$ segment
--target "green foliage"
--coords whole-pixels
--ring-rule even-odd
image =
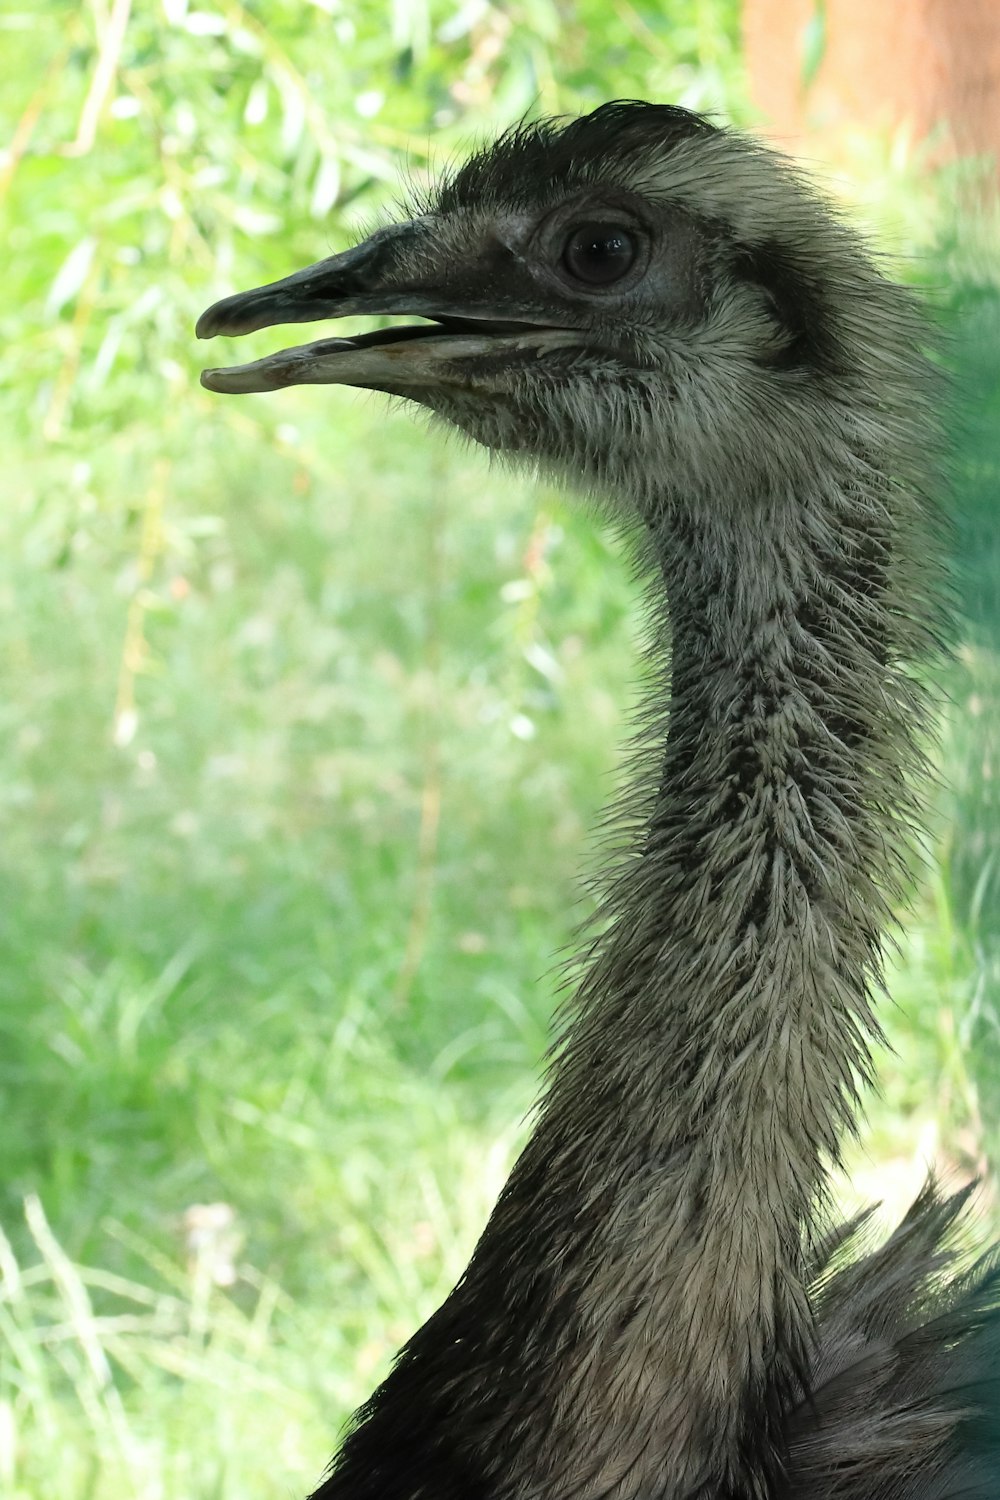
[[[944,722],[945,821],[939,853],[954,922],[970,977],[966,1002],[958,1014],[958,1034],[978,1087],[986,1148],[993,1163],[1000,1161],[1000,529],[997,522],[1000,485],[1000,277],[994,264],[988,269],[998,280],[969,267],[967,256],[963,275],[953,293],[960,405],[956,478],[956,578],[962,610],[963,638],[949,686],[951,703]]]
[[[801,43],[800,87],[804,93],[811,87],[821,67],[826,54],[827,42],[827,14],[825,0],[814,0],[812,13],[803,32]]]
[[[519,1141],[557,989],[552,956],[569,942],[584,832],[605,796],[634,673],[635,601],[614,541],[561,501],[413,428],[412,417],[342,392],[290,391],[266,401],[222,402],[199,389],[193,318],[211,299],[336,250],[392,201],[403,169],[417,180],[468,142],[525,112],[586,109],[609,95],[655,97],[741,114],[736,0],[320,1],[48,0],[0,16],[6,71],[0,189],[7,270],[0,320],[0,403],[6,431],[0,572],[0,1087],[4,1100],[0,1180],[0,1492],[17,1500],[58,1494],[62,1500],[231,1500],[303,1491],[316,1479],[339,1424],[458,1274]],[[880,1128],[888,1152],[909,1148],[930,1114],[958,1154],[977,1127],[977,1099],[956,1036],[991,1016],[988,992],[967,1020],[995,886],[982,780],[960,781],[959,828],[982,828],[980,845],[956,834],[938,880],[921,891],[915,927],[893,984],[906,1014]],[[967,469],[992,494],[988,427]],[[951,752],[974,769],[981,741]]]

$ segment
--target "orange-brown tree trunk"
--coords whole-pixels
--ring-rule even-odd
[[[1000,0],[824,0],[744,0],[744,35],[753,99],[763,113],[765,126],[794,149],[794,137],[807,133],[834,134],[851,124],[908,130],[915,141],[933,140],[940,156],[990,155],[1000,161]]]

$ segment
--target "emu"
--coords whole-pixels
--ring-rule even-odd
[[[969,1268],[956,1251],[969,1189],[947,1198],[930,1182],[897,1231],[877,1245],[867,1215],[839,1224],[829,1216],[828,1179],[870,1074],[883,935],[900,896],[928,705],[914,665],[935,649],[943,618],[937,576],[937,392],[919,303],[878,269],[858,237],[787,161],[746,137],[672,106],[615,101],[575,121],[522,124],[471,158],[403,221],[276,283],[222,300],[200,318],[201,338],[351,314],[414,315],[429,321],[317,342],[201,376],[209,390],[234,394],[316,382],[370,388],[414,401],[481,444],[571,481],[629,531],[648,586],[657,672],[642,725],[639,775],[623,816],[630,843],[611,872],[534,1128],[460,1281],[359,1413],[314,1500],[998,1500],[1000,1493],[1000,1269],[992,1256]]]

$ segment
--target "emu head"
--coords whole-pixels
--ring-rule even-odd
[[[417,315],[430,321],[348,338],[327,338],[234,368],[206,370],[201,379],[213,391],[243,393],[312,382],[371,388],[416,401],[488,448],[534,461],[648,516],[679,498],[724,509],[747,494],[797,494],[870,443],[868,412],[907,406],[898,357],[913,347],[900,337],[898,291],[874,270],[855,238],[782,158],[679,108],[628,102],[609,104],[579,121],[522,125],[470,159],[405,221],[381,229],[360,245],[270,285],[227,298],[201,316],[198,336],[239,335],[271,325],[360,314]]]

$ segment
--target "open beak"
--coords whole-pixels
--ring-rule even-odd
[[[421,278],[402,271],[401,256],[423,232],[420,220],[379,231],[360,246],[317,263],[276,282],[220,300],[201,315],[196,326],[197,337],[238,336],[273,325],[355,315],[416,315],[433,321],[424,324],[399,326],[348,338],[328,338],[280,352],[243,365],[203,370],[200,382],[211,391],[239,394],[272,390],[299,384],[343,384],[410,396],[447,386],[473,387],[484,358],[531,356],[554,346],[579,343],[579,334],[522,318],[512,320],[466,296],[460,297],[420,284]]]

